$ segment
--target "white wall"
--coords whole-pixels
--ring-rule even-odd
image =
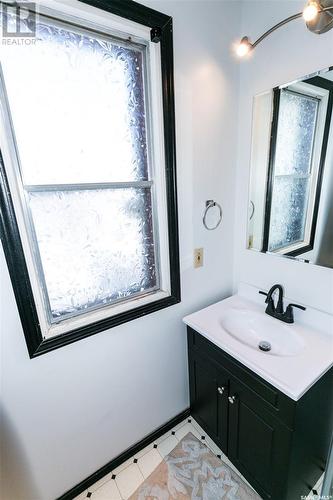
[[[4,500],[51,500],[68,490],[127,448],[186,408],[189,403],[188,395],[185,332],[181,319],[184,315],[229,294],[232,289],[232,245],[237,104],[238,88],[238,68],[229,52],[231,41],[238,36],[239,2],[150,0],[146,4],[174,16],[177,141],[182,294],[183,303],[91,337],[32,360],[29,359],[4,257],[0,247],[1,322],[2,462],[3,480],[1,496]],[[205,200],[214,198],[223,203],[224,224],[215,232],[204,231],[201,221]],[[203,269],[193,270],[193,248],[202,246],[205,252]]]
[[[241,63],[240,74],[239,124],[238,145],[236,214],[235,227],[235,253],[234,264],[235,274],[234,283],[236,288],[240,280],[267,289],[276,282],[281,283],[285,286],[287,295],[300,302],[328,312],[333,312],[333,270],[321,267],[301,263],[275,256],[270,256],[246,250],[246,227],[251,140],[252,104],[253,96],[277,85],[288,82],[333,64],[333,30],[320,36],[310,33],[304,26],[302,18],[285,26],[273,34],[257,47],[250,59]],[[242,7],[242,34],[250,36],[253,41],[270,27],[284,18],[302,10],[305,1],[293,0],[280,0],[260,1],[244,0]]]

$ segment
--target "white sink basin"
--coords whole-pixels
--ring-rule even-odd
[[[333,364],[333,335],[307,327],[297,322],[297,312],[294,324],[287,324],[265,314],[265,305],[259,301],[257,289],[253,289],[253,294],[258,303],[240,295],[235,295],[189,315],[184,318],[184,322],[195,331],[204,336],[211,342],[288,396],[297,401]],[[271,351],[265,352],[259,349],[258,345],[262,340],[271,343]],[[287,297],[286,301],[292,302],[291,298]]]
[[[300,353],[304,348],[304,342],[298,333],[294,330],[292,325],[286,325],[280,321],[270,317],[254,311],[235,309],[230,309],[221,317],[221,325],[227,333],[240,342],[266,355],[287,356],[294,356]],[[259,348],[259,344],[264,342],[270,350],[264,351]]]

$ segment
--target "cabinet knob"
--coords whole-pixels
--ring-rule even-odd
[[[233,396],[229,396],[228,399],[230,403],[230,404],[234,404],[235,400],[236,400],[236,396],[235,395]]]
[[[218,393],[222,395],[224,393],[225,387],[221,386],[223,387],[218,387]]]

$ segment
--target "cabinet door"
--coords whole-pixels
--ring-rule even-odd
[[[217,382],[218,380],[218,423],[217,421],[218,430],[217,443],[220,449],[227,455],[228,451],[228,406],[229,384],[229,374],[223,370],[219,368]]]
[[[232,378],[230,382],[229,407],[229,427],[228,456],[237,468],[252,485],[263,498],[281,500],[285,499],[285,479],[287,474],[291,434],[288,428],[279,422],[274,415],[269,412],[264,401],[246,386]]]
[[[191,410],[192,415],[213,440],[220,446],[223,451],[227,452],[227,430],[228,408],[227,398],[228,394],[228,377],[222,370],[217,368],[208,358],[203,357],[190,353],[189,359],[190,377],[190,388]]]

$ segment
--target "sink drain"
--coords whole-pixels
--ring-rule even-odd
[[[271,350],[271,344],[267,341],[260,341],[258,346],[260,350],[261,350],[266,352]]]

